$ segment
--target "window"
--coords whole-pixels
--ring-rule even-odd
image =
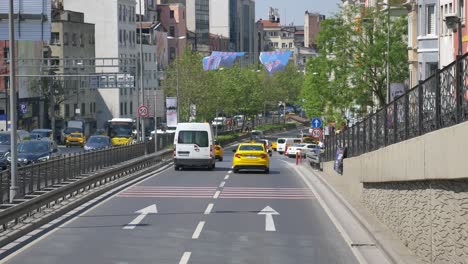
[[[435,11],[435,5],[428,5],[427,8],[426,20],[427,30],[427,35],[434,35],[436,34],[435,30],[436,30]]]
[[[68,45],[68,40],[69,36],[67,32],[65,32],[63,36],[63,43],[64,45]]]
[[[81,32],[79,39],[79,45],[82,47],[84,47],[84,36]]]
[[[176,55],[175,49],[174,47],[170,47],[170,55],[169,53],[170,57],[169,56],[170,60],[174,60]]]
[[[170,10],[170,18],[174,18],[174,10]]]
[[[65,117],[70,117],[70,105],[69,104],[65,104]]]
[[[123,37],[122,36],[122,30],[119,30],[119,43],[122,44]]]
[[[58,32],[52,32],[51,35],[51,44],[54,45],[60,45],[60,33]]]
[[[292,48],[293,47],[293,43],[289,43],[289,48]]]
[[[90,103],[89,106],[89,112],[92,113],[93,113],[93,103]]]
[[[78,108],[78,104],[74,104],[74,114],[76,115],[78,111],[77,112]]]
[[[133,102],[130,102],[129,113],[131,116],[133,113]],[[131,89],[130,90],[131,92]]]
[[[119,4],[118,19],[120,21],[122,21],[122,6],[123,5]]]
[[[123,9],[123,22],[126,22],[127,10],[127,8],[124,4]]]
[[[287,46],[287,44],[286,43],[282,43],[282,48],[286,48]]]
[[[274,47],[278,48],[276,47],[278,47],[278,42],[273,42]]]
[[[77,37],[76,33],[73,33],[72,36],[72,45],[75,46],[76,46],[77,42]]]
[[[81,106],[81,114],[84,115],[85,115],[86,111],[85,103],[82,103]]]
[[[124,114],[127,115],[127,102],[125,102],[124,105]]]
[[[175,37],[175,27],[174,26],[170,26],[169,33],[169,34],[171,37]]]
[[[123,113],[123,104],[121,101],[120,106],[120,114],[122,117]]]
[[[178,143],[181,144],[195,144],[199,146],[200,147],[208,147],[208,135],[207,131],[180,131],[178,137]]]

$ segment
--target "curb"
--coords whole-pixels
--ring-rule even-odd
[[[313,175],[315,175],[327,188],[346,208],[353,216],[358,222],[361,226],[369,235],[375,242],[377,246],[381,249],[384,254],[391,262],[396,264],[401,263],[420,263],[416,256],[411,256],[412,259],[405,261],[400,254],[396,253],[390,243],[386,241],[379,236],[375,235],[371,230],[377,229],[365,219],[362,216],[338,191],[336,191],[334,187],[324,179],[324,176],[319,174],[327,174],[324,172],[319,173],[312,168],[308,166],[312,171]]]

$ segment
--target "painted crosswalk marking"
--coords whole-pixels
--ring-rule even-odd
[[[216,187],[191,187],[169,186],[134,186],[120,193],[117,197],[142,198],[148,197],[173,198],[196,198],[229,199],[278,199],[287,200],[310,199],[315,198],[312,192],[307,188],[272,188],[250,187],[224,187],[221,191]]]

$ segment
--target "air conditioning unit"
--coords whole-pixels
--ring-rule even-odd
[[[449,13],[445,15],[444,20],[444,21],[449,29],[454,30],[457,28],[457,23],[458,23],[460,18],[454,13]]]

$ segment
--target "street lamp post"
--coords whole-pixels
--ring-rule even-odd
[[[390,103],[390,60],[389,62],[390,56],[390,11],[390,5],[387,4],[387,48],[386,61],[387,59],[386,68],[386,80],[387,100],[387,104]]]
[[[140,62],[139,60],[140,70],[139,76],[140,80],[140,86],[139,101],[142,106],[144,103],[144,82],[143,78],[144,74],[143,53],[143,44],[142,46],[143,38],[143,33],[142,35],[143,26],[142,19],[143,21],[142,8],[142,1],[140,0],[139,3],[139,10],[140,18],[139,16],[140,28],[140,34],[139,39],[140,41],[139,46],[140,58],[139,56]],[[145,122],[144,117],[140,117],[141,135],[143,143],[144,142],[146,142],[145,133]],[[144,150],[144,154],[147,155],[147,149],[145,146]]]

